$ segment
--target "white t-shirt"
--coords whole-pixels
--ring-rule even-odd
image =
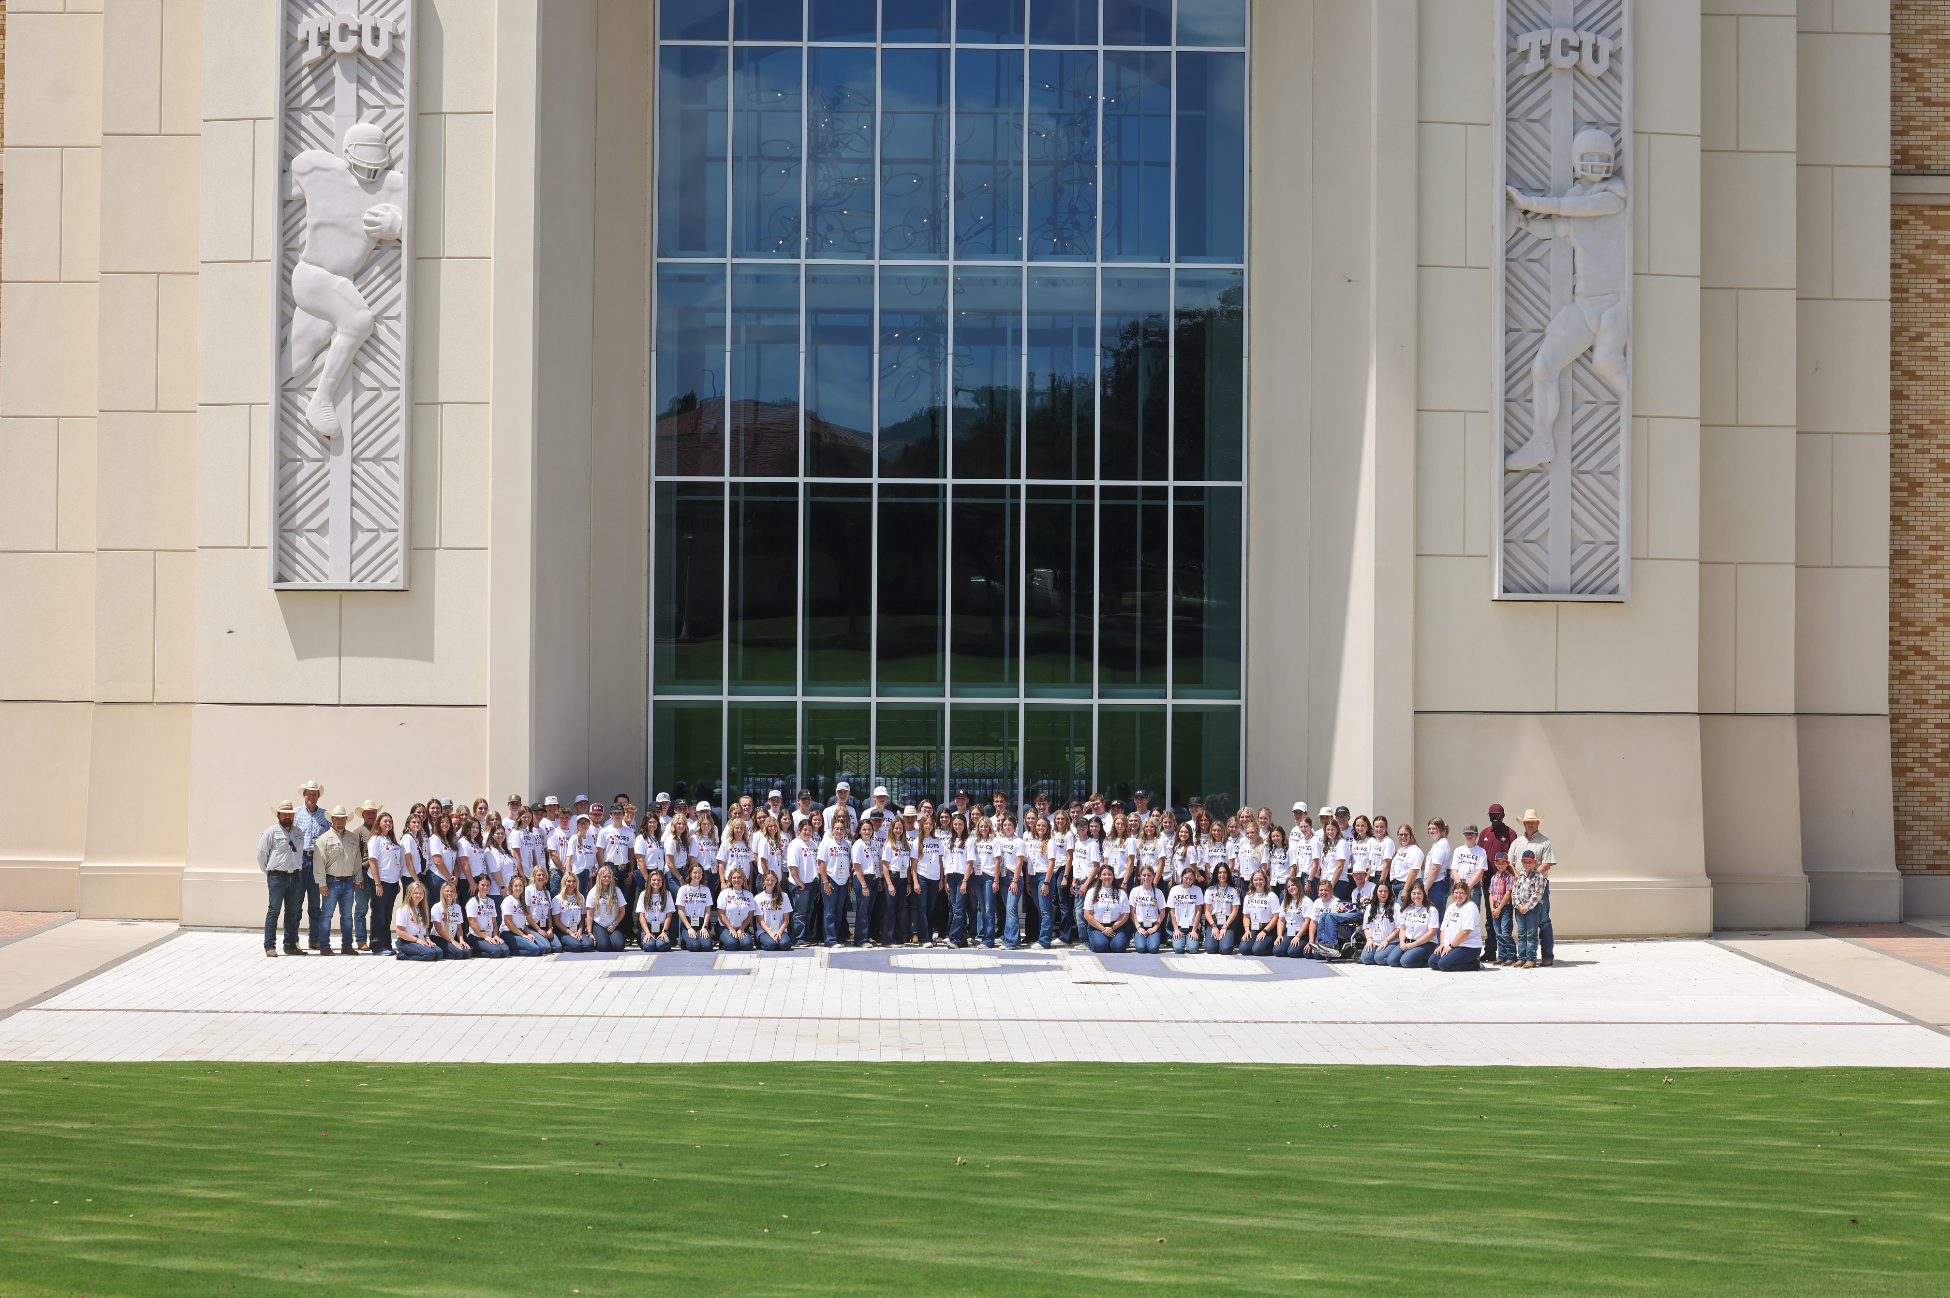
[[[1032,875],[1041,876],[1047,874],[1049,867],[1049,850],[1054,840],[1047,841],[1032,837],[1026,837],[1021,840],[1021,852],[1027,863],[1028,872]]]
[[[1285,924],[1285,933],[1290,936],[1297,934],[1299,927],[1312,917],[1315,903],[1311,900],[1303,897],[1298,899],[1286,899],[1282,901],[1282,914]]]
[[[531,928],[521,897],[511,893],[502,900],[500,909],[505,930],[511,933],[527,933]]]
[[[914,865],[908,842],[903,835],[888,835],[884,846],[881,850],[881,858],[885,871],[889,877],[905,879]]]
[[[574,836],[570,844],[570,850],[564,857],[564,864],[579,874],[588,873],[592,874],[596,868],[598,848],[595,834],[591,832]]]
[[[819,876],[819,844],[795,838],[787,847],[787,870],[792,879],[801,886],[817,883]]]
[[[1397,918],[1402,942],[1406,945],[1416,941],[1437,924],[1438,918],[1432,908],[1423,906],[1403,906],[1398,912]]]
[[[946,837],[937,833],[924,833],[919,836],[917,865],[920,877],[936,882],[942,879],[944,850],[948,841]]]
[[[966,875],[971,857],[972,839],[964,838],[958,845],[951,834],[942,836],[943,850],[942,865],[944,874],[957,875]]]
[[[1370,946],[1378,949],[1388,943],[1399,926],[1391,910],[1382,910],[1364,924]]]
[[[674,898],[668,891],[651,892],[647,889],[638,896],[636,907],[638,915],[642,917],[648,929],[653,932],[660,932],[666,919],[674,912],[676,905]]]
[[[712,904],[712,894],[707,884],[686,884],[678,890],[677,903],[687,917],[694,921],[703,919],[707,916]]]
[[[430,910],[435,925],[449,941],[459,941],[464,933],[465,918],[462,906],[457,902],[452,903],[435,903]]]
[[[852,863],[864,878],[876,878],[880,870],[877,860],[878,853],[872,840],[868,836],[853,840],[851,848]]]
[[[777,928],[791,912],[791,899],[781,890],[775,903],[770,893],[762,891],[754,895],[752,903],[764,924]]]
[[[580,896],[568,899],[558,896],[551,900],[551,913],[560,918],[564,927],[573,930],[580,924],[585,908]]]
[[[368,848],[370,855],[376,866],[381,884],[393,884],[399,881],[405,853],[399,844],[376,835],[369,841]]]
[[[405,934],[411,941],[424,943],[428,934],[427,926],[422,923],[418,915],[412,908],[403,906],[397,910],[395,921],[396,928]]]
[[[658,838],[639,832],[633,840],[633,851],[640,860],[643,867],[647,869],[660,869],[663,861],[663,850],[661,842]]]
[[[1269,875],[1269,882],[1276,893],[1281,890],[1292,872],[1291,858],[1287,849],[1268,846],[1265,853],[1265,862]]]
[[[1101,925],[1110,926],[1131,910],[1128,894],[1114,887],[1109,889],[1098,889],[1091,897],[1088,903],[1090,912]]]
[[[1468,893],[1451,894],[1465,898],[1461,903],[1450,905],[1443,915],[1441,929],[1441,940],[1444,945],[1460,946],[1466,948],[1481,948],[1483,944],[1479,910],[1475,903],[1467,899]],[[1457,941],[1457,935],[1468,929],[1468,936]]]
[[[758,856],[749,842],[733,842],[728,840],[721,845],[718,855],[721,879],[729,880],[731,869],[741,870],[748,884],[754,877],[754,866]]]
[[[1318,857],[1320,861],[1320,875],[1327,878],[1336,878],[1347,871],[1352,856],[1348,840],[1342,839],[1331,845],[1322,844]]]
[[[523,896],[530,922],[536,929],[546,932],[550,927],[550,918],[553,912],[552,900],[546,892],[530,884],[525,890]]]
[[[846,884],[851,879],[851,849],[847,843],[829,836],[822,840],[819,848],[820,858],[824,864],[827,877],[836,885]]]
[[[753,895],[749,892],[741,889],[726,889],[720,892],[717,904],[725,923],[733,927],[742,926],[755,911]]]
[[[484,930],[484,936],[493,936],[497,932],[499,907],[491,897],[476,896],[466,903],[465,910],[467,918],[471,924],[479,926],[474,931]]]
[[[606,896],[599,892],[592,892],[587,899],[587,905],[596,923],[606,928],[615,928],[622,918],[625,901],[624,893],[620,889],[614,888]]]
[[[1417,846],[1411,845],[1397,851],[1390,865],[1390,880],[1398,884],[1419,876],[1425,859],[1425,853]]]
[[[1229,922],[1230,917],[1239,904],[1240,895],[1238,890],[1228,885],[1207,889],[1204,895],[1211,921],[1222,928]]]
[[[1438,838],[1426,852],[1425,863],[1431,872],[1431,881],[1444,876],[1450,868],[1455,850],[1447,837]]]
[[[998,879],[1006,879],[1020,869],[1022,850],[1022,839],[1018,836],[1002,836],[994,839],[995,866]]]
[[[1487,864],[1487,853],[1479,847],[1465,846],[1454,850],[1450,865],[1450,874],[1454,881],[1467,887],[1473,888]]]
[[[432,891],[437,891],[437,882],[454,878],[454,855],[452,850],[438,834],[429,833],[426,839],[427,867],[435,877],[436,883]]]
[[[1242,903],[1250,925],[1255,928],[1270,924],[1279,910],[1279,896],[1269,891],[1264,893],[1258,892],[1247,892]]]
[[[598,849],[602,863],[625,868],[630,864],[635,835],[628,825],[605,824],[597,833]]]
[[[1164,896],[1157,888],[1140,886],[1130,891],[1127,896],[1128,907],[1140,925],[1149,926],[1157,923],[1165,902]]]
[[[1195,884],[1178,884],[1171,889],[1168,901],[1179,927],[1188,928],[1195,922],[1198,910],[1205,900],[1204,892]]]

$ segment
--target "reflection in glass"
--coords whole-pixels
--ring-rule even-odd
[[[1171,44],[1171,0],[1103,0],[1104,44],[1109,45],[1159,46]]]
[[[933,272],[882,273],[880,290],[879,455],[882,475],[894,477],[942,477],[945,471],[946,353],[947,276]]]
[[[1179,53],[1178,58],[1177,156],[1177,256],[1180,261],[1230,263],[1244,260],[1245,157],[1244,153],[1245,55],[1236,53]]]
[[[1018,627],[1018,563],[1021,525],[1019,488],[1003,486],[956,485],[953,500],[953,549],[950,573],[953,694],[963,697],[1015,696],[1017,689]]]
[[[1224,817],[1239,808],[1242,796],[1240,773],[1240,715],[1238,707],[1174,706],[1172,720],[1171,803],[1183,807],[1191,797],[1201,797],[1209,813]]]
[[[1103,259],[1115,261],[1165,262],[1170,256],[1171,150],[1170,54],[1135,51],[1112,51],[1105,53],[1103,124],[1104,207],[1102,217]]]
[[[728,645],[729,689],[734,693],[790,693],[796,690],[798,487],[789,483],[733,483],[730,488],[731,531]]]
[[[1092,709],[1088,706],[1029,705],[1024,708],[1023,737],[1024,803],[1031,803],[1037,794],[1047,793],[1057,808],[1072,798],[1081,798],[1091,792]]]
[[[944,500],[941,486],[887,486],[881,488],[879,510],[877,686],[879,694],[938,696],[942,695],[945,627],[943,601]]]
[[[882,39],[889,43],[947,43],[950,32],[950,0],[882,0]]]
[[[721,483],[658,483],[655,502],[655,595],[653,611],[653,638],[657,693],[717,693],[722,687],[723,647],[724,500]]]
[[[1167,597],[1169,566],[1167,496],[1163,487],[1107,487],[1102,488],[1099,521],[1100,542],[1099,663],[1100,692],[1106,697],[1164,697],[1169,624]]]
[[[931,49],[889,49],[882,52],[881,255],[906,259],[939,259],[947,255],[949,52]]]
[[[810,24],[809,39],[813,41],[850,41],[871,43],[876,37],[876,0],[810,0]]]
[[[762,810],[769,789],[780,788],[788,806],[793,805],[798,765],[797,708],[792,702],[759,703],[735,701],[728,704],[726,726],[728,743],[727,762],[728,774],[727,793],[733,798],[749,792]]]
[[[950,721],[948,775],[950,793],[964,788],[976,802],[986,803],[999,790],[1013,805],[1019,796],[1019,707],[1014,704],[950,704]]]
[[[808,50],[808,151],[810,167],[808,176],[806,256],[816,258],[870,258],[873,250],[874,52],[870,49],[815,49]]]
[[[736,0],[734,40],[740,41],[797,42],[801,39],[801,0]]]
[[[725,190],[727,159],[727,50],[722,47],[675,46],[661,48],[659,74],[658,254],[664,256],[723,256],[725,251]]]
[[[658,474],[722,475],[725,445],[723,381],[725,375],[726,275],[722,266],[666,265],[659,267],[655,369],[655,469]]]
[[[1031,0],[1030,39],[1033,44],[1058,45],[1097,45],[1097,0]]]
[[[1095,52],[1039,50],[1031,51],[1028,132],[1028,247],[1031,260],[1084,261],[1093,259],[1097,243],[1097,56]]]
[[[1102,476],[1107,479],[1164,480],[1169,474],[1169,341],[1166,324],[1170,311],[1171,281],[1164,275],[1122,277],[1104,273],[1099,321],[1102,437]]]
[[[1176,475],[1181,480],[1237,480],[1242,474],[1244,303],[1244,275],[1237,271],[1180,271],[1177,276],[1175,421]]]
[[[874,768],[876,781],[889,787],[894,809],[919,802],[924,798],[940,803],[944,801],[944,720],[942,704],[878,704],[876,746]]]
[[[1129,804],[1139,788],[1150,794],[1154,808],[1160,804],[1165,785],[1166,757],[1166,708],[1162,705],[1105,705],[1098,712],[1097,787],[1110,798]]]
[[[728,0],[660,0],[658,7],[659,38],[665,40],[725,41],[728,33]]]
[[[1027,355],[1029,398],[1028,477],[1085,481],[1095,476],[1095,337],[1096,287],[1094,277],[1087,273],[1078,276],[1032,278],[1029,285]]]
[[[732,277],[729,434],[730,473],[734,476],[794,476],[798,473],[799,351],[799,275],[796,270],[779,272],[735,270]]]
[[[852,806],[871,803],[865,793],[872,787],[870,710],[868,704],[808,704],[803,709],[804,758],[801,764],[804,786],[812,791],[819,807],[832,798],[835,785],[843,780],[852,784]]]
[[[1181,697],[1234,698],[1239,697],[1241,653],[1242,534],[1242,494],[1238,487],[1179,488],[1175,491],[1172,652],[1174,693]]]
[[[1178,43],[1185,45],[1210,46],[1241,46],[1245,44],[1246,0],[1178,0]]]
[[[852,485],[808,485],[805,513],[805,688],[807,694],[864,694],[868,693],[872,627],[872,503],[868,484]]]
[[[716,805],[723,763],[722,728],[722,703],[715,700],[695,702],[656,702],[652,713],[651,779],[657,790],[668,792],[680,800],[706,798]]]
[[[863,477],[871,475],[874,287],[872,273],[841,274],[809,271],[805,278],[807,474],[819,477]]]
[[[1022,44],[1024,37],[1024,0],[958,0],[956,16],[956,41],[966,44]]]
[[[961,49],[956,51],[955,192],[955,254],[958,258],[1018,260],[1022,257],[1022,178],[1024,67],[1022,50]]]
[[[1087,487],[1029,487],[1025,526],[1026,609],[1025,622],[1025,680],[1028,695],[1050,697],[1087,697],[1092,694],[1094,529],[1092,490]]]
[[[954,281],[955,334],[953,411],[954,475],[963,478],[1017,477],[1021,419],[1021,372],[1023,349],[1021,275],[960,275]]]
[[[734,49],[736,108],[733,136],[733,247],[735,256],[795,256],[800,238],[801,49],[795,46],[777,49],[742,47]]]

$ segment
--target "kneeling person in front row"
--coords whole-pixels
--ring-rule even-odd
[[[753,899],[757,912],[757,940],[759,949],[769,951],[786,951],[792,949],[793,901],[781,888],[778,875],[768,870],[764,876],[762,891]]]
[[[473,953],[465,940],[466,921],[462,907],[458,901],[455,883],[450,880],[443,883],[440,902],[433,909],[432,938],[445,959],[470,959]]]
[[[593,952],[596,946],[588,932],[590,917],[581,890],[579,878],[574,871],[564,871],[561,890],[551,902],[551,918],[562,950],[568,952]]]
[[[719,894],[717,904],[721,920],[719,938],[722,949],[729,951],[752,950],[756,944],[754,936],[756,908],[751,893],[745,889],[745,877],[743,869],[733,866],[726,875],[726,886]]]
[[[425,887],[416,878],[408,886],[394,917],[395,948],[398,960],[437,961],[442,958],[441,950],[430,941],[431,922]]]
[[[1083,896],[1082,910],[1089,947],[1096,954],[1123,953],[1129,949],[1133,928],[1129,895],[1116,887],[1114,868],[1107,863],[1097,867],[1092,883]]]
[[[689,866],[687,881],[679,890],[677,899],[679,932],[682,949],[693,952],[709,952],[713,945],[710,922],[713,899],[702,865]]]
[[[488,958],[507,958],[512,952],[507,943],[498,934],[498,924],[501,902],[481,887],[464,906],[467,928],[465,937],[472,954]]]
[[[636,907],[637,924],[642,950],[653,953],[667,952],[672,949],[672,931],[676,906],[674,894],[668,890],[664,873],[660,869],[646,872],[643,891],[639,894]]]
[[[616,881],[613,866],[606,864],[599,868],[595,888],[587,900],[588,918],[587,932],[597,951],[620,952],[624,950],[623,923],[626,913],[626,892]]]

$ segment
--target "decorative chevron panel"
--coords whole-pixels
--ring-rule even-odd
[[[408,488],[411,222],[410,195],[415,37],[410,0],[360,0],[340,6],[313,0],[279,0],[282,25],[274,200],[279,238],[272,367],[270,584],[277,589],[405,589],[408,581]],[[357,334],[363,319],[356,306],[340,310],[339,321],[301,315],[292,279],[302,260],[316,284],[327,255],[305,256],[311,220],[332,238],[343,274],[323,283],[343,285],[364,302],[372,327],[351,353],[350,365],[327,401],[336,418],[336,436],[318,432],[310,408],[325,376],[333,340]],[[377,179],[365,179],[338,159],[377,145],[346,145],[353,127],[375,127],[388,155]],[[360,213],[398,208],[398,225],[370,238]],[[299,354],[293,355],[293,321],[301,321]],[[361,262],[356,252],[361,238],[371,245]]]
[[[1494,597],[1502,599],[1619,601],[1629,597],[1630,444],[1631,206],[1633,192],[1631,86],[1632,0],[1500,0],[1497,15],[1502,54],[1498,64],[1498,223],[1502,253],[1492,292],[1501,363],[1495,366]],[[1579,176],[1577,138],[1594,130],[1607,134],[1615,150],[1610,177]],[[1542,210],[1524,207],[1505,195],[1504,185],[1537,199]]]

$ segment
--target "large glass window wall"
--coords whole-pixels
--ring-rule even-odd
[[[1246,0],[661,0],[659,8],[653,401],[652,780],[689,797],[885,782],[898,798],[1150,791],[1155,799],[1237,798],[1240,787],[1245,442]]]

